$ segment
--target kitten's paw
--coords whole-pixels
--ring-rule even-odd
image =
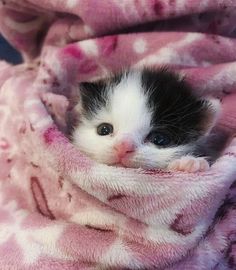
[[[181,171],[188,172],[200,172],[207,171],[209,168],[209,164],[207,160],[201,157],[184,156],[181,158],[173,161],[169,164],[168,169],[171,170]]]

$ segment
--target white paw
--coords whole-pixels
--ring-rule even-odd
[[[181,171],[188,172],[200,172],[207,171],[209,168],[209,164],[207,160],[201,157],[184,156],[179,159],[177,159],[173,161],[168,165],[168,169],[171,170]]]

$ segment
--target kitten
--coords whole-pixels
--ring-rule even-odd
[[[207,136],[216,122],[219,110],[219,103],[216,99],[202,100],[194,95],[190,86],[176,75],[165,69],[155,71],[150,69],[145,69],[138,71],[127,71],[109,79],[91,83],[80,83],[80,99],[75,109],[79,116],[79,122],[74,128],[72,135],[73,143],[83,152],[100,163],[111,165],[138,168],[157,168],[186,171],[190,172],[203,171],[209,169],[209,164],[206,158],[200,157],[200,150]]]

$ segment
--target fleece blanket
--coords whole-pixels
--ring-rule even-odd
[[[176,269],[217,270],[236,269],[236,139],[234,135],[236,130],[236,15],[236,0],[111,0],[0,0],[0,30],[6,39],[22,53],[25,62],[16,66],[0,61],[0,269],[20,269],[24,270],[55,269],[71,270],[80,269]],[[112,167],[94,162],[78,151],[67,138],[68,126],[67,115],[72,112],[78,82],[89,81],[104,77],[125,67],[137,68],[145,65],[156,67],[166,65],[182,73],[200,95],[214,95],[222,100],[222,115],[218,128],[229,135],[229,140],[220,157],[207,172],[193,173],[173,172]]]

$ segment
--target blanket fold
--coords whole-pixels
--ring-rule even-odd
[[[236,93],[236,48],[235,43],[236,3],[232,0],[171,1],[157,0],[111,0],[107,1],[55,0],[1,0],[0,5],[0,31],[23,55],[24,63],[14,66],[1,61],[0,68],[0,269],[64,269],[68,270],[83,269],[165,269],[169,270],[188,269],[204,270],[215,269],[236,269]],[[68,139],[68,116],[73,108],[78,82],[95,80],[126,67],[138,68],[144,66],[160,67],[164,65],[180,73],[192,84],[197,94],[203,96],[212,95],[222,100],[222,115],[216,130],[228,135],[228,143],[220,157],[207,172],[189,174],[185,173],[112,167],[97,163],[78,151]]]

